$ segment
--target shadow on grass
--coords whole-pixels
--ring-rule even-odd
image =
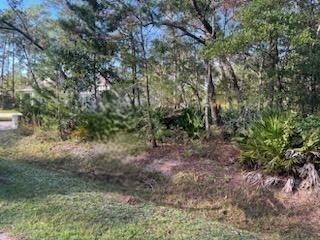
[[[0,207],[0,227],[6,226],[13,224],[15,229],[29,239],[162,239],[199,239],[214,239],[256,239],[250,234],[208,221],[197,219],[181,211],[163,207],[159,208],[146,204],[136,204],[132,205],[114,200],[109,194],[113,193],[136,192],[140,193],[141,189],[132,188],[135,184],[127,186],[112,178],[101,181],[91,181],[88,176],[78,177],[72,176],[66,173],[61,173],[44,169],[28,164],[15,161],[0,160],[0,175],[3,180],[0,190],[1,209]],[[132,180],[130,176],[126,181]]]
[[[104,154],[91,156],[87,155],[89,159],[73,157],[69,154],[65,153],[55,156],[51,156],[47,153],[38,156],[31,153],[11,160],[9,154],[6,160],[0,160],[0,199],[11,202],[16,202],[35,199],[40,200],[56,195],[73,195],[73,193],[99,193],[99,196],[114,194],[134,196],[144,202],[150,202],[156,205],[179,209],[183,209],[194,212],[213,211],[222,216],[225,214],[222,208],[231,206],[244,213],[247,222],[246,229],[254,227],[257,231],[276,232],[284,239],[298,239],[302,236],[308,239],[317,236],[315,230],[306,223],[289,223],[284,227],[276,222],[278,218],[287,217],[292,213],[280,203],[272,192],[258,190],[246,192],[243,188],[230,186],[227,181],[218,180],[214,178],[198,180],[196,176],[187,176],[187,181],[173,183],[159,173],[147,171],[141,167],[125,163],[120,159],[124,156],[118,156],[112,152],[107,156]],[[139,209],[136,213],[132,213],[132,221],[142,215]],[[15,139],[12,137],[7,147],[15,147]],[[213,205],[200,206],[204,201],[209,201]],[[50,206],[43,206],[43,211],[51,211]],[[131,203],[125,198],[121,198],[120,202]],[[92,216],[93,222],[100,218],[98,216]],[[110,217],[118,218],[119,214],[115,209],[116,214]],[[65,202],[65,211],[68,211],[68,202]],[[3,210],[3,214],[9,215],[10,213]],[[78,209],[73,209],[73,213],[77,213]],[[131,221],[124,219],[125,224]],[[53,205],[53,207],[61,207],[61,205]],[[171,199],[168,202],[168,195]],[[217,207],[215,202],[219,203]]]
[[[90,182],[83,182],[79,185],[80,181],[72,176],[67,176],[51,171],[30,166],[28,164],[16,161],[1,160],[0,161],[0,174],[2,181],[2,185],[0,189],[0,198],[9,201],[18,201],[22,199],[40,198],[45,197],[51,194],[68,194],[75,192],[93,190],[99,187]]]

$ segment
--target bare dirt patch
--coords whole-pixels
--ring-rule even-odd
[[[128,161],[138,166],[163,173],[164,175],[169,176],[181,171],[194,171],[201,174],[212,174],[218,168],[222,166],[228,166],[234,163],[235,159],[239,156],[239,150],[233,145],[218,141],[214,143],[210,146],[204,145],[206,153],[205,156],[201,156],[197,153],[194,153],[191,145],[181,144],[165,144],[155,149],[151,149],[140,155],[128,158]],[[212,161],[220,163],[216,165]]]
[[[192,145],[164,145],[155,149],[151,149],[140,155],[130,158],[130,162],[142,168],[160,172],[169,179],[166,186],[162,186],[160,192],[153,198],[156,202],[174,207],[192,210],[197,214],[202,214],[207,218],[221,221],[247,230],[261,232],[261,239],[318,239],[320,231],[320,210],[319,198],[310,192],[302,192],[291,194],[285,194],[278,188],[266,189],[248,184],[244,180],[244,171],[235,163],[240,153],[239,148],[219,140],[209,144],[203,145],[204,153],[192,153]]]

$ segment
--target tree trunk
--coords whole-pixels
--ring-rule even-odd
[[[155,148],[157,147],[157,143],[155,133],[155,126],[152,118],[151,105],[150,93],[149,82],[149,68],[146,53],[145,46],[145,42],[143,32],[143,28],[141,24],[140,26],[141,46],[142,49],[143,59],[145,71],[144,76],[145,74],[146,85],[147,105],[148,118],[150,134],[151,134],[151,143],[153,148]]]
[[[262,59],[261,65],[260,65],[258,74],[259,84],[259,90],[258,88],[259,94],[258,107],[259,113],[262,110],[263,106],[263,71],[264,63],[264,59]]]
[[[272,106],[274,103],[274,99],[276,102],[276,106],[281,109],[283,108],[283,104],[282,95],[283,89],[281,77],[278,67],[279,61],[278,41],[277,38],[272,38],[270,39],[269,48],[270,64],[269,75],[272,82],[271,83],[271,89],[270,89],[272,96],[271,94]],[[276,95],[275,97],[273,93],[275,91],[276,91]]]
[[[3,49],[2,59],[1,66],[1,106],[3,109],[4,105],[4,80],[5,82],[4,76],[4,72],[6,56],[6,52],[7,42],[4,42]]]
[[[207,70],[207,80],[208,82],[207,93],[209,100],[209,104],[211,115],[212,122],[211,120],[211,122],[217,124],[218,126],[221,125],[220,106],[217,105],[216,98],[216,91],[215,82],[213,78],[212,67],[211,63],[208,60],[206,64]],[[210,123],[210,119],[209,122]]]
[[[13,42],[12,49],[12,91],[13,103],[14,107],[16,103],[15,100],[16,102],[15,97],[15,45]],[[14,34],[13,37],[14,39]]]
[[[190,83],[190,86],[193,91],[194,94],[197,100],[198,108],[198,109],[201,113],[202,109],[202,103],[201,105],[202,100],[200,96],[200,94],[198,88],[192,85],[194,84]],[[197,70],[196,71],[196,76],[197,82],[200,82],[199,74]]]
[[[207,135],[207,137],[210,137],[210,76],[211,72],[209,64],[208,63],[206,64],[207,70],[207,77],[205,83],[205,127]]]
[[[98,81],[97,77],[96,64],[96,54],[93,54],[93,80],[94,94],[95,106],[95,110],[98,110],[99,105],[98,96],[98,90],[97,79]]]
[[[238,107],[241,102],[241,91],[239,83],[239,80],[235,73],[235,72],[232,65],[229,60],[225,57],[223,59],[223,63],[225,66],[232,82],[232,87],[236,94],[237,101],[238,105]]]
[[[137,80],[137,65],[136,52],[136,48],[134,38],[134,36],[132,32],[130,32],[131,50],[132,55],[133,57],[133,61],[131,62],[132,80],[132,96],[133,94],[132,101],[132,106],[135,110],[136,104],[136,98],[138,93]]]

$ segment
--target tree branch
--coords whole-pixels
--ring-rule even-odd
[[[197,42],[202,44],[205,45],[206,43],[206,41],[202,38],[197,36],[189,31],[188,30],[186,27],[182,26],[181,26],[176,23],[165,21],[162,21],[158,22],[152,22],[145,24],[144,23],[144,27],[151,25],[158,25],[167,26],[173,28],[175,28],[183,32],[185,35],[190,37],[197,41]]]
[[[1,19],[0,17],[0,23],[1,23],[7,26],[9,28],[6,28],[7,30],[12,29],[10,30],[15,31],[19,33],[24,37],[27,39],[34,45],[38,48],[43,51],[44,49],[44,47],[37,42],[34,38],[27,33],[22,30],[11,23],[7,21],[2,17]]]
[[[202,13],[198,4],[196,0],[192,0],[192,3],[195,10],[197,14],[199,19],[206,30],[210,35],[215,35],[215,33],[213,33],[213,28],[206,19]]]

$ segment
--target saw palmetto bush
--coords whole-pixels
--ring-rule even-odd
[[[303,131],[299,126],[302,123],[297,121],[299,119],[295,113],[266,112],[259,118],[250,123],[247,129],[240,134],[236,139],[240,146],[241,152],[240,162],[248,167],[255,169],[260,169],[272,173],[282,174],[295,172],[300,167],[308,161],[308,159],[303,157],[287,157],[286,153],[290,150],[304,154],[309,151],[316,150],[320,143],[320,133],[319,129],[311,129]]]

